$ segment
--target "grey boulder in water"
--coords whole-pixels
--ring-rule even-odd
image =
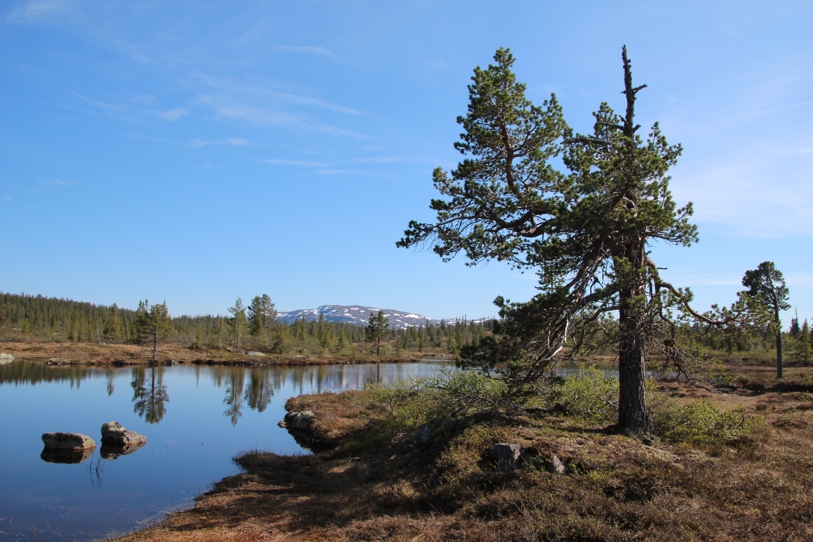
[[[102,425],[101,429],[102,437],[102,443],[107,446],[128,447],[136,449],[148,441],[145,436],[133,431],[125,429],[122,425],[115,421],[111,421]]]
[[[50,432],[44,433],[41,437],[46,448],[52,449],[69,450],[81,450],[95,448],[97,443],[89,436],[77,433],[63,432]]]

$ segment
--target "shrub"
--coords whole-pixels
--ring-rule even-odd
[[[672,402],[665,403],[652,413],[656,430],[661,436],[672,442],[699,446],[728,445],[737,445],[750,431],[753,423],[746,416],[745,410],[742,406],[731,410],[724,410],[705,400],[699,400],[692,403],[680,406]]]
[[[459,414],[467,414],[478,411],[500,408],[506,406],[508,386],[504,381],[491,378],[476,370],[455,370],[442,372],[435,377],[427,379],[425,383],[427,388],[437,390],[439,395],[441,409],[448,413],[454,411]]]
[[[459,416],[493,408],[500,405],[506,388],[503,382],[491,379],[476,371],[464,370],[444,371],[434,377],[410,379],[395,382],[389,387],[373,384],[366,388],[372,393],[371,402],[389,414],[393,422],[403,430],[413,429],[438,417],[454,413]]]
[[[606,377],[602,371],[593,366],[580,365],[578,375],[563,379],[552,389],[548,396],[548,400],[551,404],[560,403],[565,406],[569,414],[593,422],[604,422],[611,423],[617,419],[617,401],[619,390],[618,378]]]

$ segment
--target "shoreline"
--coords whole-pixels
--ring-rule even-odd
[[[299,429],[300,437],[317,444],[311,456],[283,456],[255,450],[246,452],[233,459],[244,471],[215,483],[211,490],[196,497],[194,507],[167,515],[161,522],[113,540],[124,542],[343,540],[441,541],[446,540],[580,540],[695,539],[729,541],[804,539],[813,535],[813,459],[808,452],[813,441],[813,368],[792,369],[781,383],[772,377],[770,368],[749,367],[735,375],[736,384],[724,389],[703,382],[658,381],[658,395],[682,405],[705,401],[727,412],[741,410],[753,423],[744,438],[701,445],[678,444],[659,438],[648,444],[613,433],[607,426],[568,418],[557,412],[526,412],[444,418],[444,422],[392,429],[392,405],[370,391],[298,396],[285,403],[288,413],[307,412],[313,423]],[[488,446],[500,442],[515,442],[534,457],[529,466],[506,469],[496,467]],[[533,466],[549,457],[561,458],[562,469]]]
[[[12,341],[0,341],[0,352],[27,361],[39,361],[55,366],[111,367],[190,364],[195,365],[260,366],[302,366],[344,364],[390,363],[415,363],[422,360],[453,361],[453,356],[435,352],[428,352],[418,355],[413,352],[378,357],[362,353],[320,356],[300,355],[289,356],[256,352],[237,353],[226,350],[215,351],[202,349],[194,350],[171,344],[159,348],[156,359],[152,359],[151,349],[139,345],[120,343],[64,343],[37,341],[26,342]]]

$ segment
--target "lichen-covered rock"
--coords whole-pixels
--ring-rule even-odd
[[[558,456],[553,455],[547,467],[549,471],[558,474],[564,474],[566,471],[566,466]]]
[[[489,448],[496,461],[498,470],[502,472],[511,471],[517,468],[521,453],[521,446],[514,443],[496,443]]]
[[[46,448],[52,449],[69,450],[83,450],[97,447],[95,441],[89,436],[77,433],[63,432],[50,432],[44,433],[41,437]]]
[[[134,431],[128,430],[115,421],[111,421],[102,425],[101,431],[102,437],[102,443],[107,446],[126,447],[134,447],[133,452],[136,448],[136,445],[143,445],[147,440],[145,436]]]

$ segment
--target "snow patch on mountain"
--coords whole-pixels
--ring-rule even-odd
[[[410,327],[424,326],[428,324],[438,326],[443,322],[448,325],[453,325],[462,319],[457,318],[441,319],[432,319],[419,314],[391,309],[380,309],[373,307],[354,305],[347,306],[341,305],[326,305],[311,309],[301,309],[278,313],[277,321],[288,324],[303,318],[307,321],[318,320],[320,314],[324,316],[326,322],[343,322],[350,325],[367,325],[371,314],[376,315],[381,310],[390,321],[390,326],[396,329],[402,329]],[[492,318],[481,318],[473,320],[466,319],[470,322],[481,323],[489,320]]]

